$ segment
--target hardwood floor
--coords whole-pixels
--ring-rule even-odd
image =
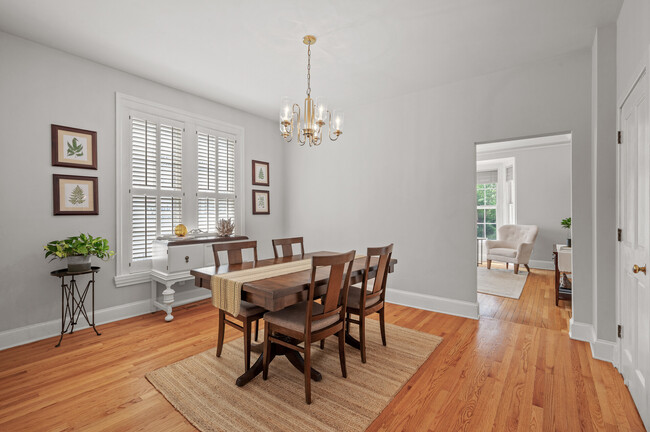
[[[386,318],[387,322],[442,336],[443,342],[370,427],[369,430],[504,431],[509,430],[586,431],[645,430],[620,375],[610,364],[592,359],[588,343],[569,340],[567,331],[570,306],[565,304],[557,310],[553,304],[551,278],[545,271],[533,270],[519,302],[486,295],[478,296],[483,316],[479,321],[394,305],[387,305]],[[79,430],[148,430],[183,431],[194,429],[143,377],[146,372],[215,347],[218,315],[208,300],[174,309],[175,320],[170,323],[163,322],[164,313],[160,312],[100,326],[101,337],[86,329],[65,337],[61,348],[54,348],[56,337],[0,352],[0,431]],[[241,337],[240,333],[228,327],[225,340]],[[358,356],[349,354],[349,361],[359,361]]]
[[[481,316],[549,329],[569,333],[569,321],[571,317],[571,301],[560,300],[557,308],[554,303],[553,279],[554,275],[553,271],[536,269],[531,269],[520,299],[513,299],[478,293],[478,298]],[[505,268],[504,263],[492,263],[492,269]],[[520,274],[526,274],[524,269]]]

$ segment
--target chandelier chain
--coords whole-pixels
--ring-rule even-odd
[[[310,47],[311,49],[311,43],[309,43],[308,46],[308,57],[307,76],[307,84],[308,84],[306,93],[309,98],[310,96],[311,91],[310,84],[310,75],[311,63],[310,65],[311,52]]]

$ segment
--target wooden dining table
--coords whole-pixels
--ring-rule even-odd
[[[242,300],[258,305],[270,311],[277,311],[297,303],[307,300],[311,276],[311,269],[245,283],[242,287]],[[320,251],[306,254],[275,258],[237,264],[204,267],[191,270],[191,275],[195,277],[195,286],[210,289],[212,276],[242,270],[308,259],[317,255],[331,255],[335,252]],[[271,351],[271,361],[277,356],[285,356],[295,368],[304,373],[304,358],[296,351],[290,350],[280,345],[274,344]],[[264,354],[260,354],[255,363],[236,380],[236,386],[243,386],[262,372]],[[354,259],[350,284],[362,283],[365,273],[366,256]],[[315,278],[315,298],[325,294],[329,273],[326,269],[318,269]],[[378,258],[372,258],[369,270],[369,278],[376,276]],[[359,342],[346,332],[346,342],[359,350]],[[311,375],[315,381],[319,381],[323,378],[318,371],[312,368]],[[389,272],[393,272],[397,259],[391,259],[389,266]]]

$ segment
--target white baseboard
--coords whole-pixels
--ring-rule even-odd
[[[477,302],[469,302],[416,293],[393,289],[386,289],[386,301],[390,303],[421,309],[432,311],[474,319],[478,319],[479,315]]]
[[[0,350],[36,341],[55,336],[60,335],[61,331],[61,320],[58,319],[0,332]],[[140,315],[151,312],[151,301],[148,299],[135,302],[103,309],[95,311],[95,321],[97,325],[103,324]],[[74,330],[80,330],[89,327],[82,317]]]
[[[615,355],[617,348],[617,344],[606,340],[598,339],[591,343],[592,358],[600,360],[615,363]]]
[[[60,335],[61,329],[61,319],[56,319],[51,321],[35,324],[0,332],[0,350],[9,348]],[[148,299],[95,311],[95,321],[98,326],[104,324],[145,314],[155,311],[151,308],[151,300]],[[211,291],[201,288],[197,288],[177,293],[173,307],[180,306],[202,300],[211,297]],[[81,330],[89,327],[83,318],[76,327],[75,325],[75,330]]]
[[[569,335],[571,339],[583,341],[591,343],[595,340],[595,330],[593,325],[574,321],[573,316],[570,320]]]
[[[530,260],[529,263],[529,267],[537,269],[554,270],[554,264],[552,261],[536,260]]]
[[[587,342],[589,342],[593,358],[596,359],[609,362],[617,366],[617,356],[618,344],[607,340],[597,339],[595,329],[593,325],[584,323],[576,322],[571,317],[570,324],[570,329],[569,334],[572,339]]]

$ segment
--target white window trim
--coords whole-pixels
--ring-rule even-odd
[[[124,94],[116,92],[116,238],[117,266],[115,280],[115,285],[119,287],[147,282],[150,280],[150,271],[131,272],[129,267],[130,257],[123,253],[126,243],[130,237],[129,217],[126,213],[129,206],[128,182],[130,178],[130,166],[125,157],[130,154],[130,138],[128,134],[130,129],[128,119],[131,112],[136,111],[156,116],[169,118],[185,124],[184,143],[195,138],[197,129],[206,129],[224,132],[235,137],[237,141],[236,152],[236,192],[238,207],[236,211],[237,224],[236,233],[241,235],[245,234],[245,180],[244,153],[245,136],[243,127],[215,120],[204,116]],[[193,161],[190,166],[194,166],[197,162]]]

